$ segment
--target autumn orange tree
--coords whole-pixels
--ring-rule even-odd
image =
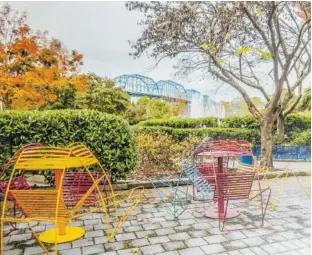
[[[60,41],[55,39],[47,40],[47,32],[34,31],[25,23],[27,14],[14,11],[7,3],[0,12],[0,102],[2,102],[4,109],[37,109],[55,101],[57,98],[57,92],[63,89],[70,88],[79,91],[85,91],[88,78],[87,75],[80,74],[80,66],[83,65],[83,56],[76,51],[68,52]]]

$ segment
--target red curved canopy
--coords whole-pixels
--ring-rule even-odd
[[[252,147],[252,146],[249,142],[242,140],[219,140],[211,141],[207,140],[200,143],[194,151],[193,154],[194,157],[228,157],[249,156],[253,156]]]

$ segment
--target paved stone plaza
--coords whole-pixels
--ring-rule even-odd
[[[267,211],[264,229],[248,230],[220,233],[217,220],[208,219],[202,215],[205,208],[215,208],[214,202],[198,202],[190,201],[189,208],[177,219],[173,218],[158,198],[154,190],[145,190],[144,198],[126,222],[123,227],[111,242],[107,243],[105,235],[105,224],[103,215],[97,214],[86,216],[82,219],[73,223],[77,226],[84,226],[86,230],[84,238],[68,243],[59,245],[60,254],[85,254],[129,255],[134,254],[194,255],[215,254],[230,255],[247,254],[300,254],[307,255],[311,253],[311,242],[310,199],[298,183],[295,177],[289,177],[274,211]],[[22,228],[26,225],[20,225],[20,230],[5,238],[5,255],[13,255],[22,254],[27,255],[44,253],[29,231]],[[230,204],[230,208],[237,208],[242,213],[237,218],[228,222],[229,227],[246,227],[259,224],[260,214],[260,209],[257,205],[258,200],[254,202],[243,201]],[[273,202],[277,194],[282,180],[278,180],[272,185],[273,193]],[[300,177],[301,185],[307,188],[310,177]],[[51,225],[40,225],[33,227],[39,232],[52,227]],[[171,198],[172,194],[166,189],[161,189]]]

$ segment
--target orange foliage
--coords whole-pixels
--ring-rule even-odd
[[[49,102],[54,102],[57,98],[55,93],[55,89],[61,86],[72,86],[79,91],[85,91],[87,86],[88,76],[79,73],[79,68],[83,63],[83,55],[75,51],[69,52],[65,50],[61,42],[54,39],[49,41],[46,37],[46,33],[34,33],[27,24],[21,24],[24,20],[11,15],[13,11],[7,4],[0,13],[0,43],[0,101],[3,102],[5,109],[37,109]],[[4,39],[4,35],[10,35],[11,40]],[[18,24],[18,27],[9,26],[11,24]],[[2,24],[8,24],[3,27]]]

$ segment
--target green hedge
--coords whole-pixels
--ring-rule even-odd
[[[114,180],[126,177],[132,171],[136,164],[136,147],[131,133],[130,126],[122,119],[118,117],[101,113],[96,111],[76,110],[61,110],[59,111],[10,111],[0,112],[0,169],[17,150],[23,145],[36,142],[46,145],[64,146],[74,142],[80,142],[86,145],[92,150],[106,170],[111,170]]]
[[[203,127],[212,128],[220,127],[223,128],[242,128],[256,130],[260,130],[260,125],[254,117],[250,116],[233,116],[221,119],[220,118],[218,124],[218,119],[214,117],[200,118],[188,119],[184,118],[168,119],[152,120],[144,121],[139,123],[140,126],[159,126],[175,128],[205,128]],[[293,132],[294,133],[302,132],[311,129],[311,117],[295,114],[290,114],[285,119],[285,132],[291,136]]]
[[[291,145],[295,145],[299,146],[310,145],[311,147],[311,130],[307,130],[307,131],[302,132],[296,135],[293,140],[292,139]]]
[[[138,125],[133,127],[134,135],[139,134],[148,134],[163,133],[168,134],[171,138],[177,142],[180,142],[186,139],[191,138],[203,138],[208,136],[215,139],[237,139],[246,140],[254,144],[260,144],[260,135],[259,131],[255,130],[250,130],[239,128],[241,129],[229,128],[208,128],[178,129],[167,127],[154,127],[142,126]]]
[[[146,126],[162,126],[174,128],[193,128],[214,127],[218,127],[218,119],[214,117],[207,117],[205,118],[197,118],[193,119],[181,118],[168,119],[150,120],[144,121],[139,123],[139,125]]]
[[[254,117],[250,116],[232,116],[222,119],[221,126],[221,127],[228,128],[240,128],[253,129],[260,130],[260,126],[256,119]]]
[[[291,135],[294,133],[299,134],[297,133],[301,132],[308,130],[311,130],[311,117],[309,116],[300,115],[296,114],[292,114],[285,117],[285,133],[287,133]]]

